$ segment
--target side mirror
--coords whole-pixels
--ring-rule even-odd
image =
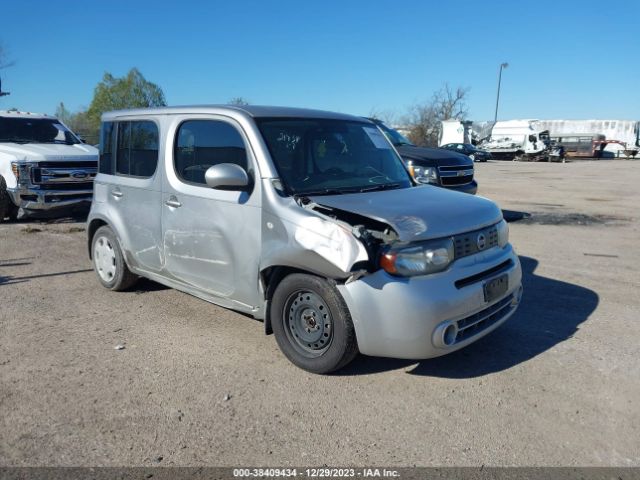
[[[223,188],[239,190],[245,187],[249,184],[249,178],[247,172],[241,167],[235,164],[227,163],[223,163],[209,167],[205,173],[205,181],[208,186],[212,188]]]

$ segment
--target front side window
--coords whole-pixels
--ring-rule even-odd
[[[185,182],[201,185],[206,185],[205,178],[205,172],[212,166],[224,163],[230,163],[238,165],[247,170],[248,166],[246,149],[244,141],[238,130],[227,122],[215,120],[187,120],[180,125],[177,134],[174,149],[174,165],[177,176]]]
[[[155,123],[151,121],[128,121],[117,123],[116,174],[147,178],[153,176],[156,170],[158,161],[159,139],[158,129]]]
[[[359,192],[389,188],[405,188],[411,185],[409,175],[398,156],[387,139],[375,125],[353,121],[314,119],[293,119],[262,119],[257,122],[285,188],[291,194],[326,194]]]

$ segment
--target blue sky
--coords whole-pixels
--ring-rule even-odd
[[[427,99],[445,83],[469,87],[469,118],[479,120],[493,118],[498,66],[506,60],[510,65],[503,75],[500,118],[591,118],[640,119],[640,0],[611,0],[605,3],[587,0],[491,1],[384,1],[368,0],[158,1],[3,0],[0,42],[17,64],[0,72],[4,89],[12,95],[0,98],[0,107],[53,113],[60,100],[72,111],[89,105],[94,89],[105,71],[121,77],[132,67],[138,67],[146,78],[162,86],[169,104],[226,103],[231,97],[242,96],[257,104],[310,107],[365,115],[374,110],[403,114],[410,105]]]

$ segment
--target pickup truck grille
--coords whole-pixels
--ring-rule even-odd
[[[454,242],[455,254],[456,259],[474,254],[483,251],[487,250],[498,245],[498,235],[497,228],[495,225],[463,234],[455,235],[453,238]],[[481,233],[484,237],[484,248],[480,249],[478,245],[483,243],[479,242],[478,238]]]
[[[60,190],[84,190],[91,189],[93,181],[97,173],[97,161],[80,161],[76,162],[70,161],[68,162],[41,162],[31,168],[31,180],[34,185],[45,190],[51,189]]]
[[[440,179],[442,186],[452,186],[465,185],[473,182],[474,170],[473,166],[440,166],[438,168]]]

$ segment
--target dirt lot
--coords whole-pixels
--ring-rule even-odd
[[[32,221],[0,225],[0,465],[223,465],[227,466],[346,465],[640,465],[640,231],[640,161],[597,161],[560,164],[491,163],[477,165],[480,193],[499,202],[511,222],[511,238],[521,257],[525,273],[525,297],[518,314],[500,329],[467,349],[435,360],[417,362],[361,357],[337,376],[315,376],[295,368],[281,355],[272,336],[263,336],[262,323],[144,280],[134,292],[114,293],[99,287],[86,253],[84,225],[69,219],[55,223]]]

